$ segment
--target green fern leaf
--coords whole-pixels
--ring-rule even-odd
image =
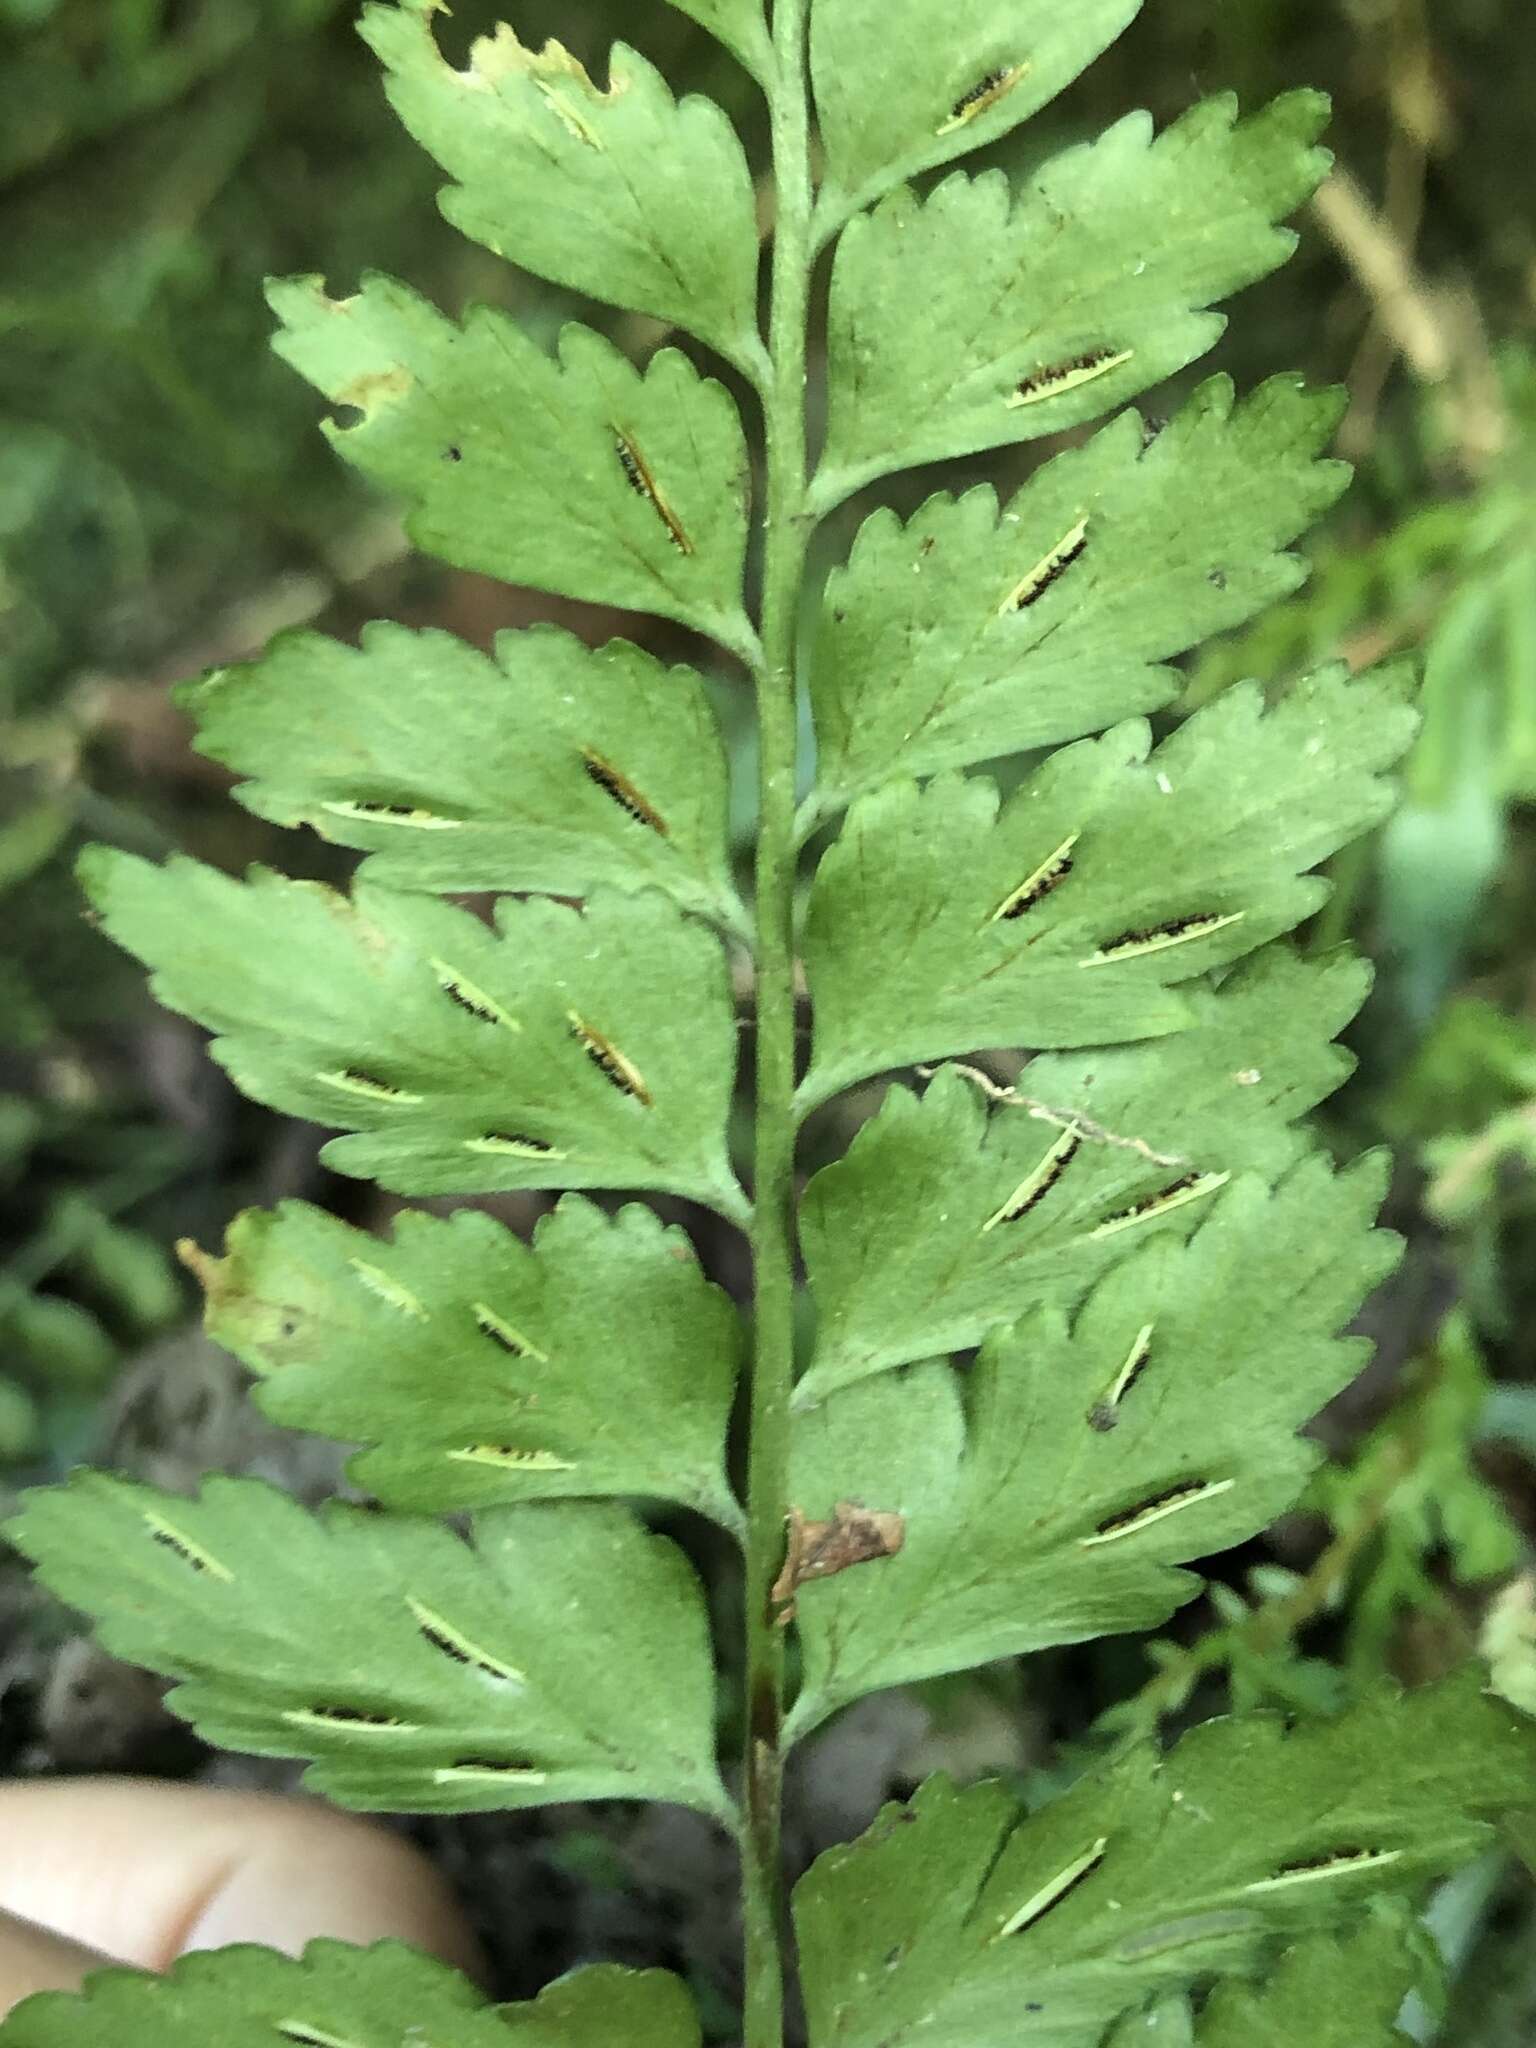
[[[738,930],[745,921],[728,869],[726,768],[721,738],[701,677],[619,641],[597,651],[552,626],[499,636],[493,658],[438,630],[416,632],[382,621],[364,630],[360,651],[310,632],[283,636],[255,663],[216,671],[178,693],[199,724],[199,749],[249,779],[237,793],[256,814],[368,852],[368,879],[398,887],[444,891],[535,890],[577,895],[599,886],[659,887],[686,908]]]
[[[612,1217],[573,1195],[540,1221],[531,1247],[486,1214],[468,1210],[446,1219],[408,1211],[397,1219],[392,1240],[378,1240],[300,1202],[242,1215],[231,1228],[226,1257],[196,1261],[208,1293],[208,1331],[263,1377],[261,1406],[280,1423],[371,1446],[351,1464],[355,1482],[389,1506],[418,1511],[464,1510],[510,1500],[637,1495],[681,1501],[736,1531],[742,1519],[723,1472],[726,1435],[742,1347],[741,1322],[727,1295],[704,1281],[688,1236],[636,1204]]]
[[[1190,2000],[1182,1995],[1158,2000],[1151,2007],[1127,2016],[1103,2038],[1103,2048],[1197,2048]]]
[[[806,1679],[790,1725],[801,1733],[858,1695],[1058,1644],[1160,1625],[1202,1583],[1174,1566],[1245,1542],[1296,1502],[1319,1454],[1295,1434],[1359,1372],[1363,1342],[1336,1336],[1395,1261],[1396,1241],[1369,1228],[1384,1194],[1384,1161],[1336,1177],[1317,1154],[1292,1170],[1274,1193],[1248,1177],[1224,1191],[1190,1241],[1159,1237],[1123,1261],[1099,1283],[1070,1326],[1060,1313],[1042,1312],[990,1340],[966,1376],[942,1364],[879,1376],[798,1417],[796,1501],[813,1521],[847,1498],[904,1518],[900,1553],[805,1585],[798,1597]]]
[[[754,192],[742,147],[722,109],[700,96],[676,103],[664,79],[644,58],[620,43],[611,52],[606,90],[556,41],[536,55],[507,23],[473,45],[466,68],[458,71],[443,58],[430,25],[439,0],[405,0],[402,6],[371,5],[364,11],[361,33],[385,65],[390,102],[405,127],[456,182],[443,193],[443,213],[459,230],[524,268],[580,292],[636,309],[703,337],[739,367],[756,374],[764,358],[756,323],[758,257]]]
[[[1394,2025],[1415,1978],[1401,1933],[1389,1921],[1377,1919],[1343,1940],[1312,1939],[1287,1952],[1259,1984],[1227,1983],[1217,1986],[1202,2014],[1195,2037],[1197,2048],[1296,2048],[1303,2042],[1310,2048],[1401,2048],[1410,2038]],[[1165,2048],[1165,2043],[1148,2039],[1147,2048]]]
[[[1370,981],[1366,968],[1345,954],[1307,961],[1276,944],[1191,998],[1194,1021],[1187,1031],[1138,1045],[1040,1057],[1025,1065],[1012,1101],[989,1108],[975,1082],[946,1070],[919,1096],[895,1086],[843,1156],[812,1179],[802,1205],[802,1238],[817,1315],[816,1349],[797,1396],[802,1405],[878,1371],[975,1345],[992,1328],[1042,1305],[1070,1309],[1093,1281],[1150,1232],[1186,1231],[1205,1218],[1210,1198],[1233,1173],[1256,1172],[1273,1181],[1296,1158],[1305,1140],[1291,1125],[1339,1087],[1352,1063],[1331,1041],[1358,1012]]]
[[[1206,308],[1278,267],[1294,247],[1294,235],[1275,226],[1312,192],[1330,160],[1314,146],[1328,111],[1320,95],[1295,92],[1241,123],[1229,96],[1203,102],[1155,140],[1149,116],[1129,116],[1093,144],[1066,151],[1046,164],[1016,201],[1003,174],[953,175],[923,200],[904,187],[846,228],[832,281],[828,442],[813,496],[826,510],[862,485],[898,469],[1025,441],[1094,419],[1203,355],[1220,335],[1224,321]]]
[[[1409,2038],[1392,2025],[1414,1984],[1414,1972],[1402,1930],[1384,1911],[1341,1939],[1312,1936],[1284,1953],[1265,1973],[1262,1983],[1228,1981],[1217,1985],[1195,2023],[1186,1997],[1160,2000],[1147,2011],[1129,2016],[1106,2038],[1105,2048],[1299,2048],[1401,2048]]]
[[[898,182],[1002,137],[1044,107],[1120,34],[1139,11],[1141,0],[1081,0],[1066,8],[1052,0],[952,0],[937,23],[926,0],[819,0],[811,21],[811,68],[827,166],[818,209],[824,233]]]
[[[37,1995],[0,2022],[0,2048],[125,2048],[150,2041],[157,2048],[357,2048],[399,2048],[402,2041],[467,2048],[582,2048],[599,2039],[614,2048],[698,2048],[700,2028],[682,1983],[661,1971],[636,1972],[602,1964],[562,1978],[526,2004],[492,2006],[478,1988],[444,1965],[392,1941],[363,1949],[332,1941],[316,1941],[297,1960],[249,1945],[187,1956],[163,1976],[122,1969],[105,1970],[89,1977],[83,1993]]]
[[[1335,499],[1349,475],[1343,464],[1318,460],[1339,415],[1337,397],[1309,395],[1295,378],[1275,379],[1234,410],[1231,383],[1222,377],[1207,383],[1156,438],[1134,412],[1125,412],[1085,447],[1068,451],[1040,470],[999,515],[994,491],[982,485],[958,500],[936,495],[904,526],[891,511],[876,512],[862,527],[848,564],[828,579],[811,677],[818,750],[818,785],[809,810],[815,819],[896,775],[931,772],[1061,742],[1166,704],[1180,686],[1178,673],[1160,664],[1296,588],[1304,567],[1282,550]]]
[[[326,431],[341,454],[409,506],[408,529],[417,546],[455,565],[591,602],[609,603],[679,620],[749,658],[757,643],[740,605],[746,524],[747,460],[739,417],[724,388],[703,379],[678,350],[661,350],[641,372],[608,341],[577,325],[564,328],[556,361],[504,314],[477,307],[459,327],[402,284],[370,276],[355,297],[333,302],[313,277],[273,284],[268,297],[285,326],[277,350],[333,402],[361,414],[355,424],[328,423]]]
[[[1003,807],[990,779],[943,776],[925,789],[899,782],[856,803],[818,870],[805,933],[806,970],[816,1011],[812,1066],[801,1094],[807,1108],[874,1072],[972,1049],[1020,1044],[1042,1048],[1109,1043],[1177,1030],[1190,1022],[1189,1002],[1173,985],[1248,954],[1316,909],[1327,891],[1304,874],[1386,814],[1393,798],[1381,775],[1403,752],[1415,729],[1398,670],[1352,679],[1341,667],[1320,672],[1265,714],[1258,688],[1238,686],[1198,713],[1155,751],[1141,721],[1054,753]]]
[[[1147,2009],[1128,2015],[1103,2038],[1103,2048],[1197,2048],[1190,2000],[1182,1995],[1159,2000]]]
[[[469,1544],[434,1521],[332,1504],[315,1516],[263,1482],[213,1478],[196,1501],[82,1471],[65,1486],[30,1493],[6,1533],[54,1593],[93,1616],[102,1641],[117,1655],[179,1681],[168,1702],[213,1744],[263,1755],[313,1759],[307,1782],[347,1807],[404,1811],[493,1810],[597,1798],[664,1799],[719,1815],[729,1809],[713,1760],[714,1674],[701,1590],[682,1554],[614,1503],[510,1506],[478,1514]]]
[[[772,68],[773,56],[761,0],[670,0],[670,4],[703,25],[734,53],[750,73],[760,80],[766,79]]]
[[[494,932],[468,912],[427,897],[359,886],[351,897],[257,869],[244,884],[185,858],[160,866],[100,849],[86,856],[81,872],[108,932],[152,967],[159,999],[216,1032],[215,1055],[252,1099],[355,1134],[331,1141],[323,1156],[337,1168],[412,1194],[548,1187],[663,1187],[740,1215],[743,1203],[724,1154],[736,1037],[724,960],[715,938],[657,895],[595,897],[583,912],[545,900],[501,899]]]
[[[796,1891],[812,2048],[973,2048],[978,2040],[1012,2038],[1026,2024],[1032,2048],[1098,2048],[1107,2025],[1151,1996],[1262,1965],[1276,1937],[1348,1926],[1383,1891],[1411,1891],[1492,1843],[1488,1819],[1528,1797],[1536,1732],[1463,1678],[1403,1697],[1382,1690],[1339,1720],[1288,1732],[1277,1717],[1254,1715],[1200,1725],[1168,1757],[1142,1746],[1028,1819],[999,1784],[959,1791],[942,1778],[930,1782],[905,1809],[888,1809],[861,1840],[823,1856]]]

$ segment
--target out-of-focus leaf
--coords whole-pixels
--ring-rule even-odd
[[[117,1361],[117,1346],[96,1316],[80,1303],[59,1295],[34,1293],[8,1283],[0,1287],[0,1359],[23,1367],[32,1379],[70,1389],[99,1389]]]
[[[1536,1578],[1527,1572],[1513,1579],[1489,1607],[1481,1629],[1480,1650],[1488,1664],[1495,1691],[1536,1719]]]
[[[1423,687],[1423,729],[1405,767],[1405,798],[1382,832],[1378,857],[1382,941],[1411,1024],[1419,1031],[1426,1027],[1448,991],[1470,944],[1474,922],[1505,852],[1506,822],[1498,759],[1500,746],[1490,674],[1489,636],[1495,617],[1497,587],[1474,583],[1453,606],[1428,650]]]
[[[214,2048],[270,2048],[277,2042],[312,2048],[397,2048],[401,2042],[453,2044],[453,2048],[585,2048],[600,2039],[620,2048],[698,2048],[698,2024],[682,1983],[660,1971],[636,1972],[603,1964],[563,1977],[527,2004],[490,2006],[478,1986],[434,1959],[391,1941],[367,1949],[318,1940],[298,1960],[250,1945],[184,1956],[164,1975],[115,1968],[91,1975],[81,1993],[47,1993],[28,2000],[0,2023],[0,2048]]]
[[[1341,1940],[1312,1939],[1289,1950],[1258,1984],[1230,1982],[1218,1986],[1204,2010],[1194,2037],[1196,2048],[1322,2048],[1400,2048],[1411,2039],[1394,2024],[1415,1978],[1402,1933],[1389,1920],[1367,1922],[1360,1930]],[[1163,2048],[1148,2039],[1147,2048]]]

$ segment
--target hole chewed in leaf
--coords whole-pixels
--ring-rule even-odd
[[[522,1133],[488,1133],[482,1136],[465,1141],[465,1149],[478,1153],[497,1154],[534,1160],[558,1161],[568,1156],[544,1141]]]
[[[586,147],[601,151],[604,146],[591,126],[571,103],[567,96],[545,80],[536,78],[535,82],[547,105],[571,135]]]
[[[1122,1940],[1115,1946],[1114,1955],[1120,1961],[1137,1962],[1206,1943],[1254,1933],[1260,1924],[1255,1913],[1236,1909],[1219,1910],[1192,1915],[1166,1925],[1151,1928]]]
[[[364,1286],[390,1307],[416,1321],[425,1321],[429,1318],[425,1306],[415,1294],[377,1266],[356,1257],[348,1262]]]
[[[531,1785],[541,1785],[547,1782],[547,1773],[525,1763],[490,1759],[465,1758],[435,1770],[432,1775],[435,1783],[445,1786],[476,1781],[491,1782],[514,1782]]]
[[[450,1450],[447,1455],[452,1461],[487,1465],[510,1471],[550,1471],[575,1469],[573,1464],[546,1450],[524,1448],[510,1445],[476,1444]]]
[[[621,430],[615,429],[615,447],[623,474],[633,490],[650,504],[665,527],[673,544],[685,555],[692,556],[695,551],[693,543],[662,492],[634,441]]]
[[[523,1027],[492,998],[447,962],[434,958],[430,963],[442,992],[460,1009],[480,1022],[496,1025],[518,1033]]]
[[[353,1067],[321,1073],[316,1077],[328,1086],[367,1099],[402,1105],[419,1104],[423,1099],[420,1095],[402,1089],[369,1072]]]
[[[948,117],[936,132],[940,138],[955,132],[979,118],[998,104],[1023,80],[1030,70],[1029,63],[1020,63],[1012,66],[996,68],[984,76],[955,102]]]
[[[809,1581],[830,1577],[854,1567],[899,1554],[905,1540],[905,1517],[897,1511],[869,1509],[857,1502],[838,1501],[829,1520],[809,1521],[797,1506],[790,1509],[785,1560],[770,1596],[779,1622],[786,1625],[794,1616],[797,1590]]]
[[[386,1713],[331,1703],[321,1703],[307,1708],[283,1710],[282,1719],[294,1725],[333,1728],[343,1728],[365,1734],[402,1732],[420,1733],[419,1727]]]
[[[370,823],[424,830],[445,830],[460,829],[463,822],[405,804],[360,800],[324,800],[319,807],[335,816]]]
[[[1132,359],[1135,351],[1100,347],[1080,354],[1061,363],[1043,368],[1024,379],[1006,401],[1009,408],[1016,409],[1054,399],[1096,381]]]

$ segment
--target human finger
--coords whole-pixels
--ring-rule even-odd
[[[465,1920],[435,1867],[399,1836],[308,1801],[132,1780],[81,1780],[0,1785],[0,1909],[71,1946],[52,1951],[56,1972],[78,1973],[80,1949],[158,1971],[187,1951],[252,1941],[294,1954],[319,1935],[360,1943],[396,1936],[473,1972],[481,1961]],[[49,1960],[35,1933],[26,1941],[9,1931],[0,1945],[0,2011],[36,1985],[29,1981]]]

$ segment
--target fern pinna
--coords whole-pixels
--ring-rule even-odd
[[[1287,939],[1324,899],[1318,866],[1381,818],[1412,721],[1402,677],[1325,671],[1275,701],[1239,686],[1155,741],[1147,720],[1177,694],[1173,657],[1295,586],[1289,544],[1345,480],[1323,454],[1338,407],[1283,377],[1241,399],[1215,378],[1159,425],[1125,405],[1211,348],[1221,300],[1285,259],[1290,215],[1324,172],[1319,99],[1300,92],[1245,118],[1216,98],[1159,133],[1136,115],[1019,180],[945,167],[1021,127],[1130,22],[1137,0],[776,0],[676,0],[732,52],[767,97],[773,162],[761,193],[727,117],[617,45],[602,84],[554,42],[536,53],[504,26],[457,68],[439,50],[430,0],[364,11],[400,119],[446,170],[448,219],[525,270],[679,332],[638,366],[592,325],[567,325],[552,353],[499,311],[453,320],[386,277],[336,300],[316,278],[274,285],[282,354],[331,401],[336,450],[405,504],[414,541],[451,564],[691,628],[705,668],[755,686],[760,792],[749,904],[729,858],[726,766],[704,673],[540,627],[477,652],[445,634],[378,625],[353,649],[305,634],[187,691],[205,750],[238,772],[249,808],[362,853],[353,891],[96,852],[84,875],[100,916],[251,1097],[334,1129],[328,1163],[410,1197],[617,1188],[682,1198],[751,1233],[750,1317],[703,1276],[688,1234],[645,1209],[565,1193],[527,1244],[483,1212],[408,1213],[380,1240],[300,1204],[245,1216],[203,1269],[213,1332],[254,1369],[275,1417],[361,1446],[352,1474],[378,1505],[308,1512],[262,1483],[215,1478],[191,1501],[94,1474],[30,1497],[11,1535],[117,1652],[177,1679],[173,1702],[217,1744],[310,1761],[314,1788],[353,1807],[455,1812],[612,1797],[692,1805],[741,1840],[748,2048],[779,2048],[787,1949],[777,1834],[785,1751],[869,1692],[1162,1620],[1199,1589],[1184,1564],[1249,1538],[1296,1499],[1316,1454],[1296,1433],[1361,1363],[1343,1328],[1390,1263],[1376,1160],[1339,1172],[1296,1122],[1337,1084],[1363,970]],[[1417,1952],[1392,1905],[1479,1849],[1532,1783],[1529,1733],[1467,1677],[1299,1729],[1244,1714],[1111,1757],[1033,1815],[1004,1786],[933,1783],[809,1871],[793,1904],[813,2048],[1242,2041],[1388,2042]],[[317,1945],[301,1963],[244,1950],[26,2005],[0,2029],[2,2047],[571,2042],[689,2048],[700,2027],[680,1982],[598,1966],[508,2009],[409,1951]],[[745,1654],[714,1644],[696,1570],[655,1524],[658,1507],[710,1518],[745,1557]],[[877,502],[886,478],[1083,429],[1014,491],[936,492],[905,520]],[[885,1087],[845,1155],[796,1185],[796,1129],[834,1096]],[[754,992],[754,1131],[741,1161],[728,1140],[743,986]],[[808,461],[813,315],[826,258],[825,431]],[[864,521],[828,574],[816,537],[855,498]],[[796,1372],[796,1267],[803,1253],[816,1329]],[[718,1657],[741,1750],[716,1759]],[[1011,1086],[973,1059],[1013,1048],[1032,1055]],[[759,312],[759,206],[773,215],[765,323]],[[797,773],[801,699],[815,725],[815,774]],[[1004,794],[979,763],[1023,754]],[[801,963],[813,1028],[796,1057]]]

